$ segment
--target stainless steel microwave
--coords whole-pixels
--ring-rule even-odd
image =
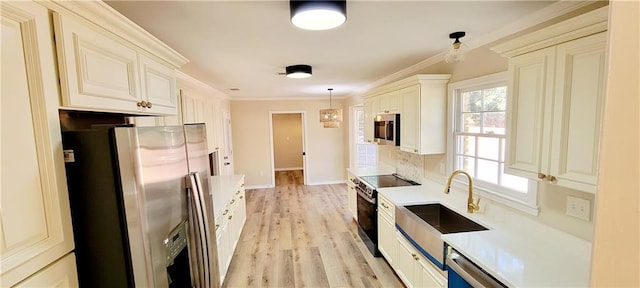
[[[400,146],[400,114],[383,114],[377,115],[374,119],[374,140],[377,144],[382,145],[389,145]]]

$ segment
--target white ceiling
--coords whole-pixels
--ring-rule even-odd
[[[292,98],[328,96],[327,88],[334,88],[333,95],[339,97],[359,92],[378,80],[445,51],[452,44],[447,34],[457,31],[466,31],[467,35],[462,41],[478,40],[554,2],[554,1],[394,1],[347,1],[347,22],[338,28],[322,31],[301,30],[290,23],[289,1],[106,1],[114,8],[186,57],[191,61],[180,70],[228,94],[233,99]],[[313,77],[305,79],[291,79],[278,74],[286,65],[307,64],[313,66]],[[229,91],[237,87],[240,91]]]

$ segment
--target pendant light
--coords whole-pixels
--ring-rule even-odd
[[[343,113],[342,109],[332,109],[332,92],[333,88],[328,88],[329,93],[330,97],[330,109],[320,109],[320,122],[324,124],[324,128],[339,128],[342,121],[342,117]]]
[[[463,61],[464,57],[465,49],[466,47],[459,39],[465,36],[465,32],[461,31],[449,34],[449,39],[455,39],[450,50],[445,54],[445,62],[447,63]]]
[[[331,1],[319,0],[290,0],[290,14],[291,22],[296,26],[302,29],[311,30],[325,30],[337,27],[343,24],[346,20],[346,0]]]
[[[289,78],[293,78],[298,79],[311,77],[312,75],[312,68],[310,65],[300,64],[299,65],[295,65],[287,66],[285,68],[286,76]]]

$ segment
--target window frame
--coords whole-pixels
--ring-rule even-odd
[[[460,94],[465,92],[484,89],[499,86],[508,86],[508,73],[506,71],[448,84],[447,103],[448,101],[447,134],[448,141],[447,150],[447,159],[446,170],[448,175],[456,169],[457,153],[458,145],[456,137],[458,120],[461,116],[461,108],[459,102]],[[537,204],[537,182],[528,178],[528,192],[524,193],[491,183],[474,178],[474,190],[480,195],[489,199],[523,211],[533,215],[538,215],[539,211]],[[461,177],[453,180],[453,187],[464,191],[467,186],[467,181]],[[505,134],[505,141],[504,150],[508,144],[508,135]],[[507,116],[507,126],[509,119]]]

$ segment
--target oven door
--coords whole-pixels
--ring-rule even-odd
[[[357,195],[357,212],[359,229],[359,233],[362,240],[375,257],[380,255],[377,248],[378,239],[377,234],[377,215],[375,199],[371,199],[358,187],[356,187]]]

